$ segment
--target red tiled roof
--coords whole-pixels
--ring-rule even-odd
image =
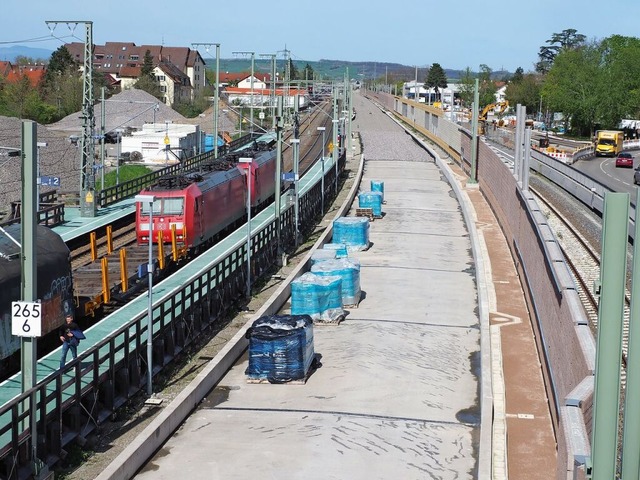
[[[18,83],[24,76],[28,79],[32,87],[37,87],[46,74],[46,69],[44,65],[25,65],[13,66],[8,62],[11,68],[3,75],[8,83]]]
[[[140,76],[141,71],[141,67],[124,66],[120,68],[118,73],[120,77],[137,78]]]

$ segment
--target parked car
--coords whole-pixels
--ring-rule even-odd
[[[636,168],[634,172],[634,184],[638,185],[639,183],[640,185],[640,166]]]
[[[615,163],[616,168],[617,167],[622,167],[633,168],[633,165],[634,161],[633,157],[630,153],[626,152],[622,152],[617,155]]]

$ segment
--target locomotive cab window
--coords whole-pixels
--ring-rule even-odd
[[[184,206],[184,199],[179,197],[177,198],[164,198],[163,201],[162,214],[167,215],[182,215]],[[155,203],[154,206],[155,209]]]
[[[153,203],[153,213],[154,215],[162,213],[161,212],[161,199],[156,199]],[[147,202],[143,202],[140,204],[141,208],[141,215],[148,216],[149,214],[149,205]]]

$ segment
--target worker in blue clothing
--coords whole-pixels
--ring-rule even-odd
[[[71,350],[72,357],[73,359],[77,358],[77,347],[79,343],[79,339],[76,334],[80,331],[79,327],[74,321],[73,315],[68,314],[65,319],[65,325],[60,329],[59,334],[60,340],[63,342],[62,347],[62,354],[60,362],[60,370],[64,367],[68,350]]]

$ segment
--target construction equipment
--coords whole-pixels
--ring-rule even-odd
[[[489,113],[493,111],[495,114],[500,115],[504,113],[509,107],[509,102],[505,100],[500,102],[492,103],[485,106],[479,115],[479,128],[479,134],[484,134],[486,130],[486,123]],[[502,126],[501,124],[498,126]],[[499,121],[502,122],[502,120]]]

